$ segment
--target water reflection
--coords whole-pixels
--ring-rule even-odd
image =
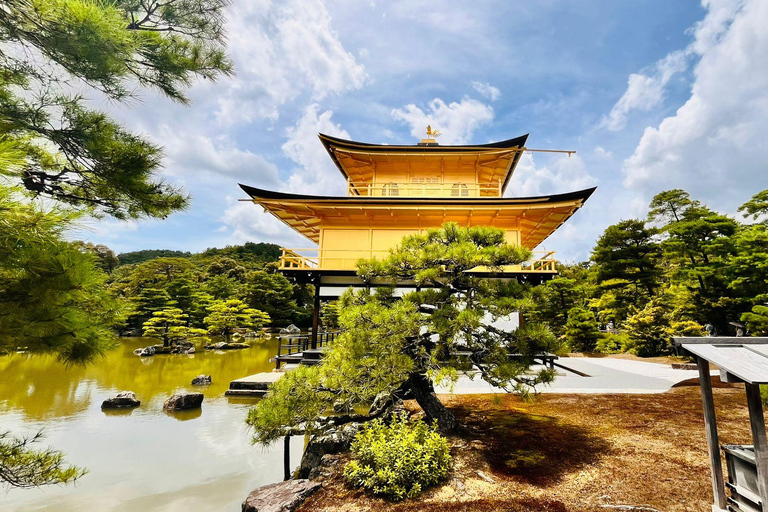
[[[52,487],[36,490],[12,490],[7,494],[0,494],[0,508],[4,511],[115,511],[240,510],[240,503],[254,487],[282,479],[282,443],[268,449],[251,446],[244,420],[253,399],[227,399],[223,395],[231,380],[274,368],[268,359],[277,352],[277,339],[254,340],[250,349],[212,353],[199,348],[195,355],[158,355],[151,358],[139,358],[133,354],[133,349],[153,343],[145,339],[125,339],[120,347],[91,366],[65,368],[54,356],[17,354],[0,357],[0,429],[20,434],[45,429],[46,443],[65,452],[68,461],[88,468],[89,472],[76,486]],[[203,409],[165,413],[161,406],[169,395],[183,390],[204,392]],[[139,408],[101,410],[101,401],[121,390],[133,391],[142,402]],[[212,386],[191,387],[191,379],[200,374],[211,374]],[[291,460],[296,464],[300,458],[302,444],[293,442]]]
[[[151,339],[125,338],[120,347],[92,365],[65,367],[52,355],[15,354],[0,357],[0,405],[12,409],[17,409],[30,419],[41,420],[71,416],[86,411],[95,395],[103,401],[101,390],[133,391],[142,402],[141,408],[153,408],[174,392],[192,389],[202,391],[207,397],[222,396],[231,380],[262,371],[270,371],[273,365],[267,361],[277,351],[277,340],[270,338],[253,340],[249,349],[229,351],[207,351],[199,347],[196,354],[171,354],[142,358],[133,354],[134,349],[154,343]],[[212,375],[212,385],[200,388],[191,387],[191,379],[200,374]]]

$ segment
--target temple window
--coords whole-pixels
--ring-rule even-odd
[[[394,182],[389,182],[391,183],[384,184],[382,188],[382,196],[399,196],[399,189],[398,184]]]
[[[468,186],[463,183],[456,183],[452,185],[451,192],[451,196],[468,196],[469,194]]]

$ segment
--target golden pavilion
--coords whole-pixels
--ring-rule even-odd
[[[582,206],[595,189],[537,197],[503,197],[525,147],[528,135],[499,142],[477,145],[439,145],[434,137],[437,133],[428,128],[428,137],[415,145],[386,145],[357,142],[319,134],[319,138],[346,181],[346,196],[340,197],[303,195],[264,190],[244,185],[239,185],[257,204],[315,244],[312,248],[283,248],[280,267],[287,276],[316,285],[315,310],[319,309],[319,300],[336,298],[348,287],[362,284],[355,274],[358,259],[384,256],[406,236],[453,221],[465,226],[478,225],[502,228],[509,243],[535,249]],[[534,252],[534,259],[524,264],[504,268],[503,277],[538,284],[557,275],[553,252]],[[317,319],[312,337],[316,337]]]

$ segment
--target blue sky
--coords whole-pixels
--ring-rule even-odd
[[[196,251],[215,246],[264,241],[292,247],[310,247],[310,243],[250,203],[237,201],[246,197],[236,183],[299,193],[344,194],[344,182],[315,136],[319,132],[375,143],[416,143],[428,123],[442,131],[441,143],[484,143],[530,133],[528,147],[577,150],[576,157],[535,154],[523,157],[506,195],[521,196],[564,192],[597,185],[599,189],[582,210],[542,245],[565,261],[586,260],[597,236],[609,225],[625,218],[644,216],[649,199],[660,190],[682,187],[715,209],[729,213],[755,193],[768,187],[768,65],[768,3],[763,0],[554,1],[408,1],[366,2],[350,0],[236,0],[228,10],[229,47],[238,76],[215,83],[199,83],[189,92],[194,104],[185,108],[147,90],[130,106],[93,101],[133,129],[147,135],[167,148],[163,178],[185,187],[194,198],[190,209],[161,221],[93,221],[76,236],[108,245],[118,252],[160,248]]]

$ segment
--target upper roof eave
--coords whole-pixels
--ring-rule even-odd
[[[336,147],[342,149],[364,151],[373,153],[378,152],[400,152],[404,153],[413,152],[426,153],[424,152],[445,153],[475,151],[523,148],[530,134],[525,134],[511,139],[490,143],[474,145],[391,145],[368,143],[353,141],[319,133],[318,136],[333,161],[344,177],[348,179],[348,175],[337,158],[332,148]],[[502,193],[506,188],[521,155],[519,151],[514,157],[502,187]]]

